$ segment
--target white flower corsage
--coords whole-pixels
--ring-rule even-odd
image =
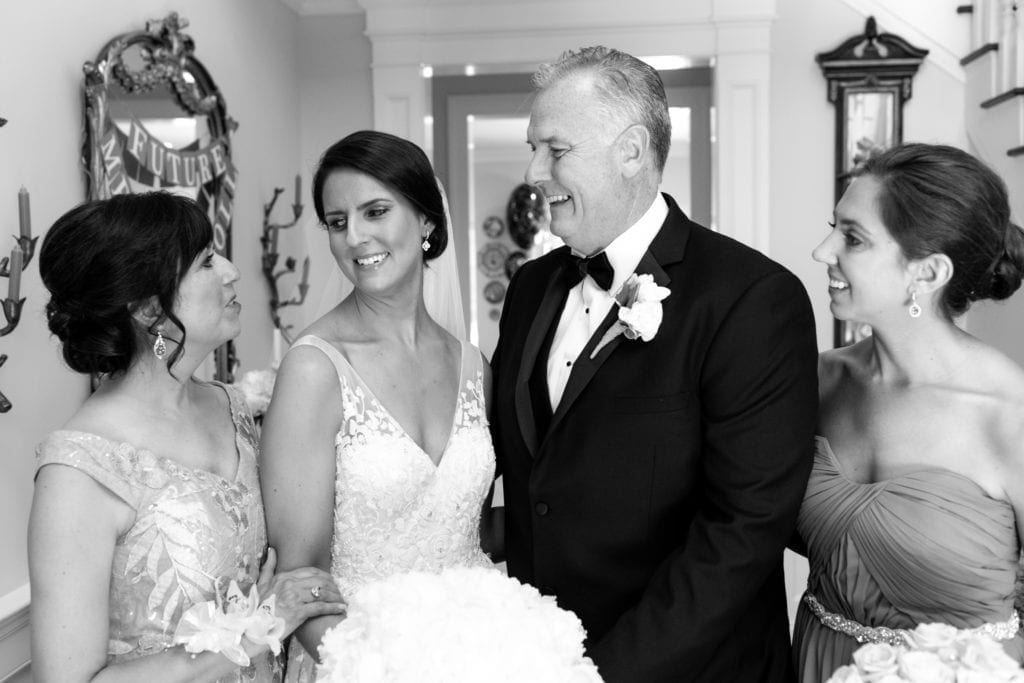
[[[236,581],[232,580],[223,600],[217,590],[216,599],[194,604],[184,613],[179,621],[174,634],[174,644],[184,644],[186,651],[193,654],[204,651],[219,652],[239,666],[249,666],[250,659],[241,643],[243,636],[255,643],[267,645],[276,656],[281,650],[281,641],[285,626],[285,619],[275,616],[275,595],[260,603],[257,587],[253,584],[248,595],[243,593]]]
[[[240,390],[254,417],[260,417],[266,412],[272,396],[277,372],[276,365],[269,368],[258,370],[252,370],[245,372],[235,386]]]
[[[615,295],[615,299],[618,306],[618,318],[607,331],[590,355],[592,360],[605,345],[621,334],[631,340],[640,339],[646,343],[654,338],[661,324],[663,315],[661,302],[670,294],[670,290],[655,283],[652,275],[633,273],[625,282]]]

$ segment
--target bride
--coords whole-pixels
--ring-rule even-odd
[[[448,243],[448,223],[443,197],[424,152],[411,142],[385,133],[361,130],[346,137],[325,151],[313,180],[314,207],[339,268],[355,289],[304,332],[283,359],[263,432],[262,477],[270,541],[278,550],[281,569],[310,565],[330,570],[347,598],[365,583],[410,570],[438,571],[452,566],[491,566],[481,547],[481,519],[491,521],[489,494],[494,476],[494,455],[485,414],[490,375],[480,351],[451,332],[461,336],[461,305],[452,304],[445,313],[429,310],[424,300],[424,273],[433,271]],[[312,680],[318,643],[340,616],[312,619],[296,632],[302,648],[292,641],[287,680]],[[460,321],[446,329],[435,318],[443,316]],[[500,519],[486,526],[500,529]]]

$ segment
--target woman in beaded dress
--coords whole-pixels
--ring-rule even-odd
[[[301,334],[283,359],[263,432],[264,489],[271,542],[280,550],[282,567],[311,564],[331,571],[346,598],[369,582],[403,572],[440,570],[461,566],[493,566],[481,549],[481,521],[494,475],[494,454],[485,413],[485,394],[490,372],[479,350],[440,325],[424,298],[424,270],[435,269],[449,238],[444,199],[425,154],[412,142],[384,133],[361,130],[346,137],[326,150],[313,179],[314,206],[340,270],[353,285],[352,292]],[[289,645],[287,681],[313,680],[318,643],[339,617],[327,617],[306,623]]]
[[[814,251],[814,258],[828,267],[831,310],[837,319],[871,325],[872,335],[854,344],[823,353],[819,361],[820,411],[814,466],[797,526],[811,564],[808,585],[794,627],[794,658],[801,682],[825,681],[864,642],[888,642],[921,623],[940,622],[993,635],[1017,661],[1024,660],[1024,641],[1013,603],[1024,529],[1024,371],[1006,356],[964,331],[956,322],[973,301],[1008,298],[1019,286],[1024,265],[1024,236],[1010,221],[1006,187],[997,175],[969,154],[945,145],[904,144],[872,157],[860,168],[836,208],[830,234]]]
[[[80,205],[62,216],[47,233],[40,254],[40,272],[51,297],[46,309],[49,327],[60,340],[65,361],[75,371],[101,377],[99,386],[62,428],[50,434],[40,446],[29,533],[33,675],[36,682],[59,681],[270,681],[280,679],[280,666],[266,644],[240,640],[251,663],[242,667],[218,652],[188,653],[173,640],[179,618],[194,604],[213,600],[235,580],[246,594],[256,582],[261,599],[273,597],[286,634],[307,618],[341,611],[340,596],[326,572],[309,567],[274,575],[275,561],[272,549],[261,571],[266,542],[253,419],[239,391],[220,382],[200,382],[191,375],[215,348],[238,335],[240,305],[233,292],[238,270],[213,250],[211,223],[194,201],[164,193],[117,196]]]

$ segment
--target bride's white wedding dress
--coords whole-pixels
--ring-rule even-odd
[[[479,527],[482,506],[494,478],[495,456],[486,418],[483,388],[483,361],[478,349],[463,341],[458,395],[449,440],[437,465],[399,425],[337,348],[316,336],[304,336],[293,344],[318,347],[336,367],[342,396],[343,420],[335,438],[336,466],[334,526],[331,570],[346,598],[367,583],[406,571],[437,571],[456,566],[494,566],[480,548]],[[286,681],[311,681],[316,677],[312,658],[292,638]]]

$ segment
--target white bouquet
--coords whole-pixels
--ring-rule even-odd
[[[348,602],[348,617],[326,633],[319,647],[322,663],[318,668],[317,681],[329,683],[429,683],[433,682],[546,683],[600,683],[601,679],[593,662],[585,656],[582,643],[585,633],[579,618],[557,606],[554,598],[542,596],[537,590],[490,568],[453,568],[438,574],[416,572],[396,575],[361,588]]]
[[[881,643],[873,643],[861,646],[853,654],[854,663],[838,668],[826,683],[1024,683],[1024,671],[997,641],[987,636],[975,633],[964,633],[947,624],[932,623],[920,625],[905,636],[906,645],[897,646]]]

